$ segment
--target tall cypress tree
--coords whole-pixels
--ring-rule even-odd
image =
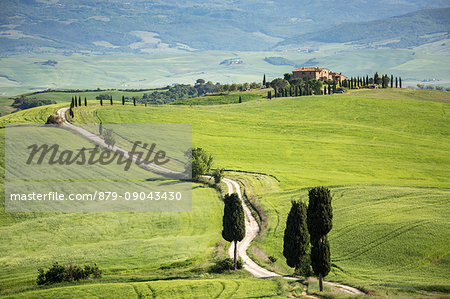
[[[133,97],[133,105],[136,106],[136,99],[137,98]]]
[[[366,77],[366,85],[369,85],[369,78],[367,74]]]
[[[74,101],[74,106],[77,107],[78,105],[78,101],[76,97],[76,95]]]
[[[122,105],[125,105],[125,98],[123,94],[122,99]]]
[[[376,72],[373,79],[374,83],[375,84],[379,84],[379,76],[377,72]]]
[[[110,105],[113,105],[113,100],[111,95],[110,100]]]
[[[103,105],[103,101],[101,96],[100,98],[100,103],[101,107]]]
[[[402,88],[402,80],[400,76],[399,79],[399,88]]]
[[[85,96],[84,101],[84,105],[87,106],[87,98]]]
[[[307,216],[306,209],[306,204],[300,201],[291,201],[292,205],[286,221],[286,227],[284,233],[283,254],[289,267],[294,268],[295,266],[297,272],[302,267],[307,265],[301,265],[307,262],[307,254],[308,252],[310,239],[306,221]]]
[[[78,106],[81,107],[82,105],[81,100],[81,96],[79,96],[78,102]]]
[[[329,245],[327,239],[327,234],[332,228],[332,224],[333,212],[331,204],[332,196],[331,198],[330,190],[324,187],[315,187],[309,191],[309,203],[307,211],[307,220],[308,230],[310,234],[311,246],[311,265],[315,274],[319,277],[319,283],[320,291],[323,291],[323,278],[329,273],[331,266]]]
[[[328,93],[330,96],[331,92],[331,84],[328,84]]]
[[[262,84],[264,87],[265,89],[266,85],[266,76],[264,73],[263,79],[263,83]]]
[[[392,74],[391,73],[390,84],[391,86],[389,87],[393,88],[393,84],[394,78]]]
[[[71,107],[72,109],[75,105],[74,102],[74,98],[72,95]]]
[[[242,206],[241,201],[237,193],[233,193],[225,196],[224,201],[224,205],[223,228],[222,235],[225,240],[230,242],[234,242],[234,266],[237,270],[237,243],[242,240],[245,236],[245,220],[244,211]]]
[[[240,95],[239,98],[239,103],[242,103],[242,99]]]

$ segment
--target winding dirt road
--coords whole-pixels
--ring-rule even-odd
[[[266,269],[258,265],[247,255],[247,251],[252,241],[259,233],[260,229],[258,224],[242,197],[242,193],[239,184],[235,181],[224,177],[222,181],[227,185],[229,195],[236,192],[241,200],[241,202],[244,210],[246,234],[244,238],[241,242],[238,242],[238,254],[242,259],[244,264],[244,268],[254,276],[262,279],[281,276],[281,275]],[[87,139],[95,143],[105,147],[108,147],[104,140],[98,136],[80,127],[74,125],[68,122],[65,116],[66,113],[69,108],[60,108],[57,112],[60,117],[64,120],[64,126],[78,133]],[[335,283],[324,281],[324,284],[338,289],[340,292],[353,295],[366,295],[361,291],[352,287]],[[146,165],[150,170],[169,173],[177,173],[172,170],[149,163]],[[112,150],[121,152],[128,157],[128,152],[118,147],[114,146]],[[234,244],[229,249],[230,258],[234,256]],[[283,276],[283,278],[291,280],[297,280],[297,278],[288,276]],[[305,297],[316,298],[316,297],[303,294]]]

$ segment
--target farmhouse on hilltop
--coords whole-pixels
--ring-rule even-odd
[[[300,79],[304,81],[308,81],[312,79],[315,79],[323,81],[328,80],[338,81],[340,80],[342,81],[348,78],[341,74],[343,73],[336,73],[324,68],[314,67],[302,67],[293,71],[293,77],[297,79]]]

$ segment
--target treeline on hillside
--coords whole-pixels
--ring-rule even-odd
[[[306,81],[294,77],[292,73],[288,73],[284,74],[284,78],[277,78],[267,83],[264,76],[263,80],[263,86],[272,87],[274,91],[269,91],[267,96],[270,100],[273,97],[301,96],[308,95],[321,95],[337,93],[341,93],[348,89],[371,88],[389,88],[402,88],[402,81],[401,77],[397,77],[385,75],[380,75],[376,72],[373,76],[352,77],[344,80],[321,80],[313,79]]]
[[[31,108],[45,105],[56,104],[56,102],[51,100],[45,99],[28,98],[23,95],[21,97],[15,98],[13,103],[11,106],[14,108],[21,110],[27,109]]]
[[[255,82],[238,84],[240,83],[226,84],[214,83],[210,81],[207,82],[202,79],[197,79],[195,85],[185,84],[179,84],[171,86],[166,90],[160,91],[156,91],[149,93],[145,93],[141,96],[125,97],[122,99],[126,102],[130,102],[144,104],[151,104],[155,105],[166,104],[185,99],[199,97],[204,95],[211,94],[218,92],[237,91],[243,91],[251,89],[260,88],[262,85]],[[109,101],[112,97],[107,94],[101,94],[95,98],[100,101]]]

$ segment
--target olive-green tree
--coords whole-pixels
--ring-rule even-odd
[[[237,269],[237,243],[243,239],[245,235],[245,220],[244,211],[242,206],[241,201],[237,193],[233,193],[225,196],[224,201],[224,205],[223,228],[222,235],[225,240],[230,242],[234,242],[234,268]]]
[[[292,205],[286,221],[286,227],[284,233],[283,254],[289,267],[295,268],[295,272],[298,273],[300,269],[309,268],[309,262],[307,258],[310,240],[307,225],[307,219],[306,204],[300,201],[292,201]],[[301,274],[307,275],[306,270]]]
[[[333,212],[331,203],[332,199],[329,188],[320,186],[314,188],[309,191],[309,202],[307,212],[307,223],[311,244],[311,265],[314,272],[319,278],[319,283],[320,291],[323,291],[323,278],[329,273],[331,265],[330,258],[330,251],[329,244],[327,240],[327,235],[332,228],[332,224]]]

